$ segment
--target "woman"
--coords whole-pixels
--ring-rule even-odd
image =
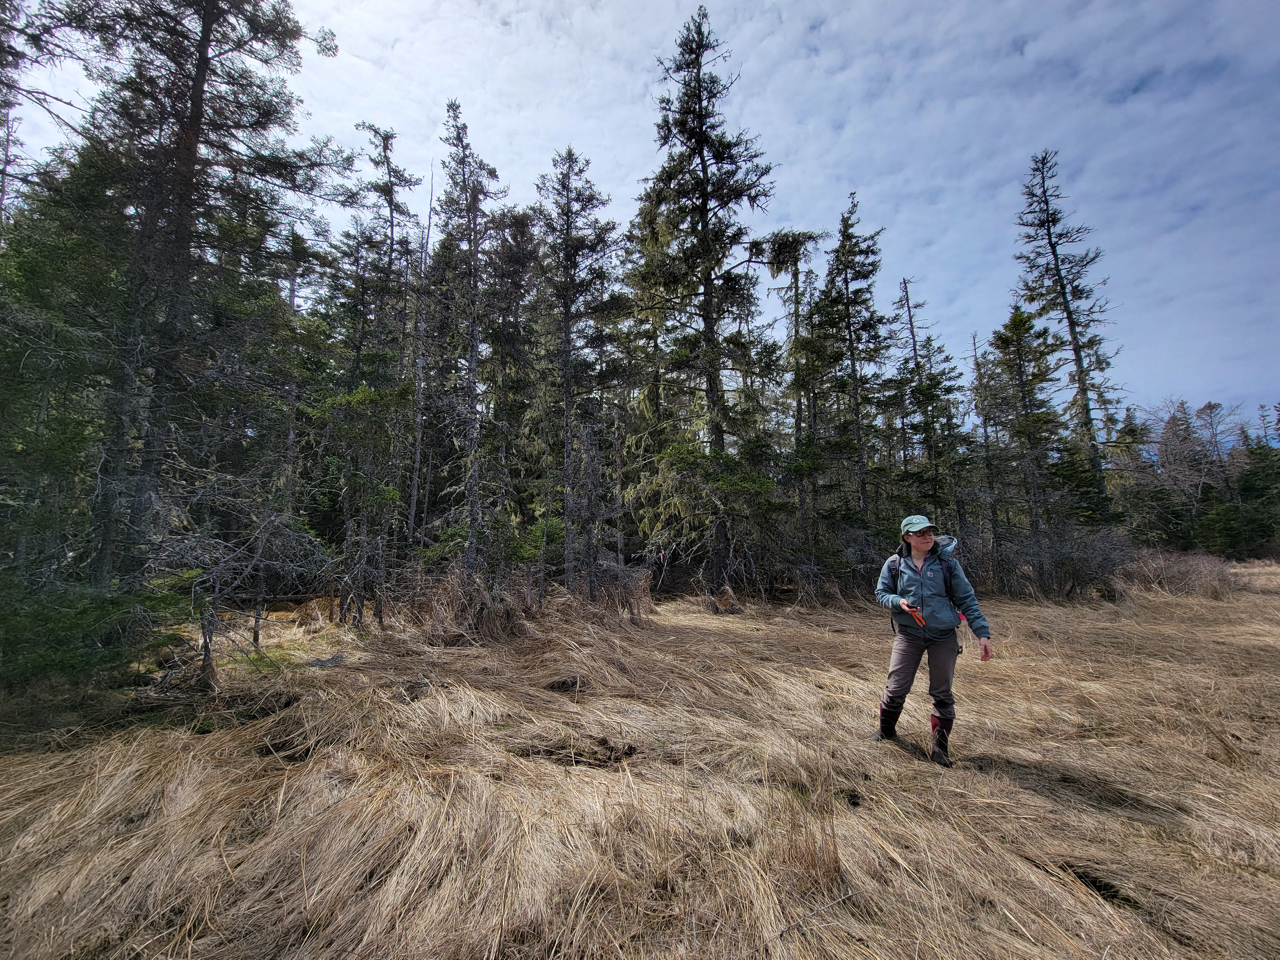
[[[948,751],[955,710],[952,689],[957,655],[961,652],[957,634],[962,612],[979,641],[981,662],[992,658],[989,624],[981,611],[972,588],[959,564],[950,555],[956,543],[953,538],[939,538],[937,529],[925,516],[911,515],[901,522],[902,543],[882,568],[876,590],[877,602],[890,610],[896,633],[888,678],[879,709],[880,723],[873,737],[876,741],[896,738],[896,725],[922,658],[928,654],[933,737],[931,759],[944,766],[952,766]]]

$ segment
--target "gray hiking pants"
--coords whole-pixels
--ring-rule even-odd
[[[892,654],[889,674],[881,702],[882,709],[888,712],[900,712],[911,689],[922,658],[928,654],[929,694],[933,701],[932,715],[944,720],[953,720],[956,715],[952,690],[957,658],[960,651],[957,633],[953,630],[938,639],[921,639],[908,636],[901,632],[896,633]]]

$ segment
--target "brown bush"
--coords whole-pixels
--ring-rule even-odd
[[[1148,549],[1140,552],[1135,560],[1121,568],[1120,575],[1125,584],[1144,589],[1160,591],[1175,596],[1199,597],[1215,600],[1228,598],[1237,586],[1236,578],[1225,560],[1204,554],[1172,552]]]

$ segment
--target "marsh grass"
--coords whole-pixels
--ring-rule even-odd
[[[898,745],[868,741],[890,645],[884,612],[859,604],[794,609],[745,605],[742,615],[715,614],[708,604],[682,600],[622,616],[554,594],[544,604],[484,602],[494,615],[473,630],[458,623],[467,598],[447,595],[434,605],[394,611],[384,630],[358,635],[326,622],[318,607],[264,627],[264,648],[282,667],[261,672],[233,660],[220,666],[224,692],[215,698],[184,691],[65,708],[49,730],[14,722],[15,700],[0,704],[6,742],[0,786],[0,957],[449,958],[644,957],[1107,958],[1280,957],[1280,746],[1280,568],[1245,567],[1230,602],[1134,589],[1116,605],[987,604],[998,640],[997,660],[981,665],[971,648],[960,660],[953,770],[927,763],[928,702],[919,688],[909,698]]]

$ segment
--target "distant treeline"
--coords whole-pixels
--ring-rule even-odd
[[[1073,596],[1103,586],[1132,543],[1250,558],[1280,552],[1275,409],[1244,422],[1218,404],[1121,411],[1108,371],[1115,343],[1102,334],[1108,306],[1091,275],[1101,253],[1064,211],[1053,151],[1033,156],[1023,190],[1015,299],[999,327],[954,358],[929,331],[925,294],[911,278],[880,279],[880,230],[862,227],[853,193],[836,222],[754,235],[743,221],[774,192],[764,144],[725,121],[724,51],[701,8],[684,26],[664,67],[657,113],[658,158],[631,224],[610,223],[585,159],[568,147],[550,159],[532,207],[509,205],[495,169],[474,153],[458,102],[448,103],[444,160],[430,210],[411,210],[405,199],[424,176],[396,165],[394,132],[363,122],[368,145],[355,155],[326,140],[290,145],[298,102],[288,85],[304,42],[334,53],[332,34],[307,34],[286,3],[243,0],[60,0],[33,10],[2,0],[3,173],[0,177],[0,573],[10,618],[50,597],[86,630],[142,598],[163,594],[203,605],[334,590],[353,620],[454,567],[492,588],[513,579],[597,595],[645,568],[669,584],[805,597],[829,585],[864,590],[907,513],[925,513],[960,538],[966,565],[987,590]],[[37,85],[40,65],[82,63],[101,91],[49,160],[24,160],[19,115],[63,106]],[[332,236],[320,214],[337,209],[348,228]],[[761,309],[764,289],[776,291],[783,315]]]

